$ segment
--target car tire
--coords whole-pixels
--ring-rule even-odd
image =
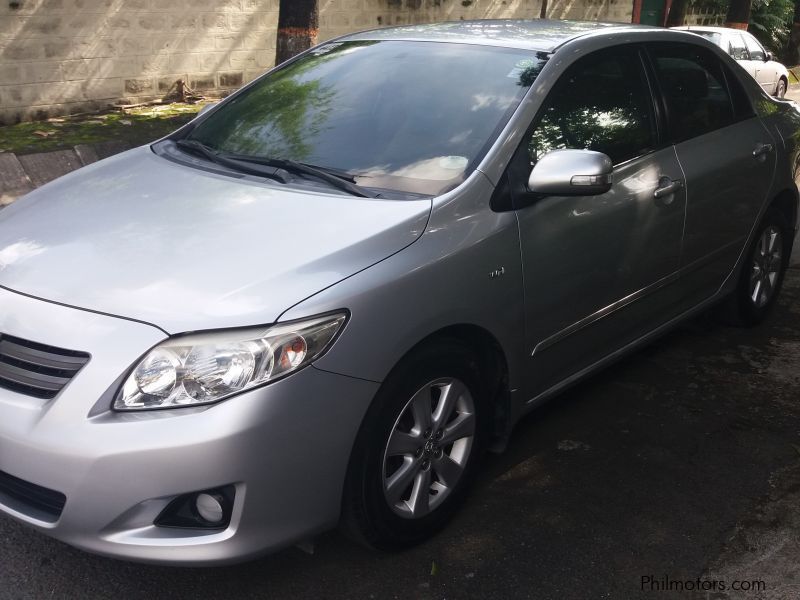
[[[775,97],[780,99],[784,99],[788,86],[787,81],[782,76],[778,82],[776,88]]]
[[[482,384],[474,354],[456,340],[441,340],[420,348],[399,363],[381,386],[362,424],[353,449],[346,480],[341,527],[349,537],[368,547],[384,550],[398,550],[424,541],[442,528],[457,510],[472,479],[476,464],[485,447],[487,394],[489,387]]]
[[[760,324],[769,314],[773,308],[780,293],[785,273],[789,263],[791,250],[792,230],[784,214],[771,206],[764,215],[746,254],[740,272],[736,290],[728,299],[724,307],[724,312],[728,322],[735,325],[749,327]]]

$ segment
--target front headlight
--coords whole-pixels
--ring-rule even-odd
[[[140,410],[182,407],[213,403],[241,391],[276,380],[310,363],[325,350],[346,320],[346,314],[339,313],[265,328],[216,332],[185,336],[163,342],[151,350],[133,369],[118,392],[113,406],[114,410]]]

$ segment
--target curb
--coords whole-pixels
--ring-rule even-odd
[[[18,198],[38,187],[70,172],[118,153],[128,150],[132,146],[122,141],[111,141],[95,144],[81,144],[67,150],[61,150],[17,156],[13,153],[0,153],[0,209],[10,204]]]

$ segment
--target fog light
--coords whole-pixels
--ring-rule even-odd
[[[222,498],[206,493],[201,493],[196,496],[195,505],[197,512],[201,518],[210,523],[217,524],[223,520],[224,516],[224,511],[222,503]]]
[[[230,523],[234,503],[235,491],[235,485],[228,485],[218,488],[205,490],[184,494],[173,499],[154,521],[155,526],[165,527],[218,530],[226,528]]]

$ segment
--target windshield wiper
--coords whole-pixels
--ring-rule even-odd
[[[200,142],[193,140],[180,139],[175,142],[178,147],[185,150],[188,150],[200,155],[213,162],[237,171],[273,179],[282,183],[288,183],[288,179],[280,173],[280,167],[272,165],[263,165],[239,160],[225,155]]]
[[[308,164],[288,159],[278,158],[266,158],[235,154],[225,154],[228,158],[244,162],[278,168],[292,173],[310,176],[321,180],[336,188],[356,196],[374,198],[379,197],[379,195],[355,183],[355,179],[350,175],[337,170]]]

